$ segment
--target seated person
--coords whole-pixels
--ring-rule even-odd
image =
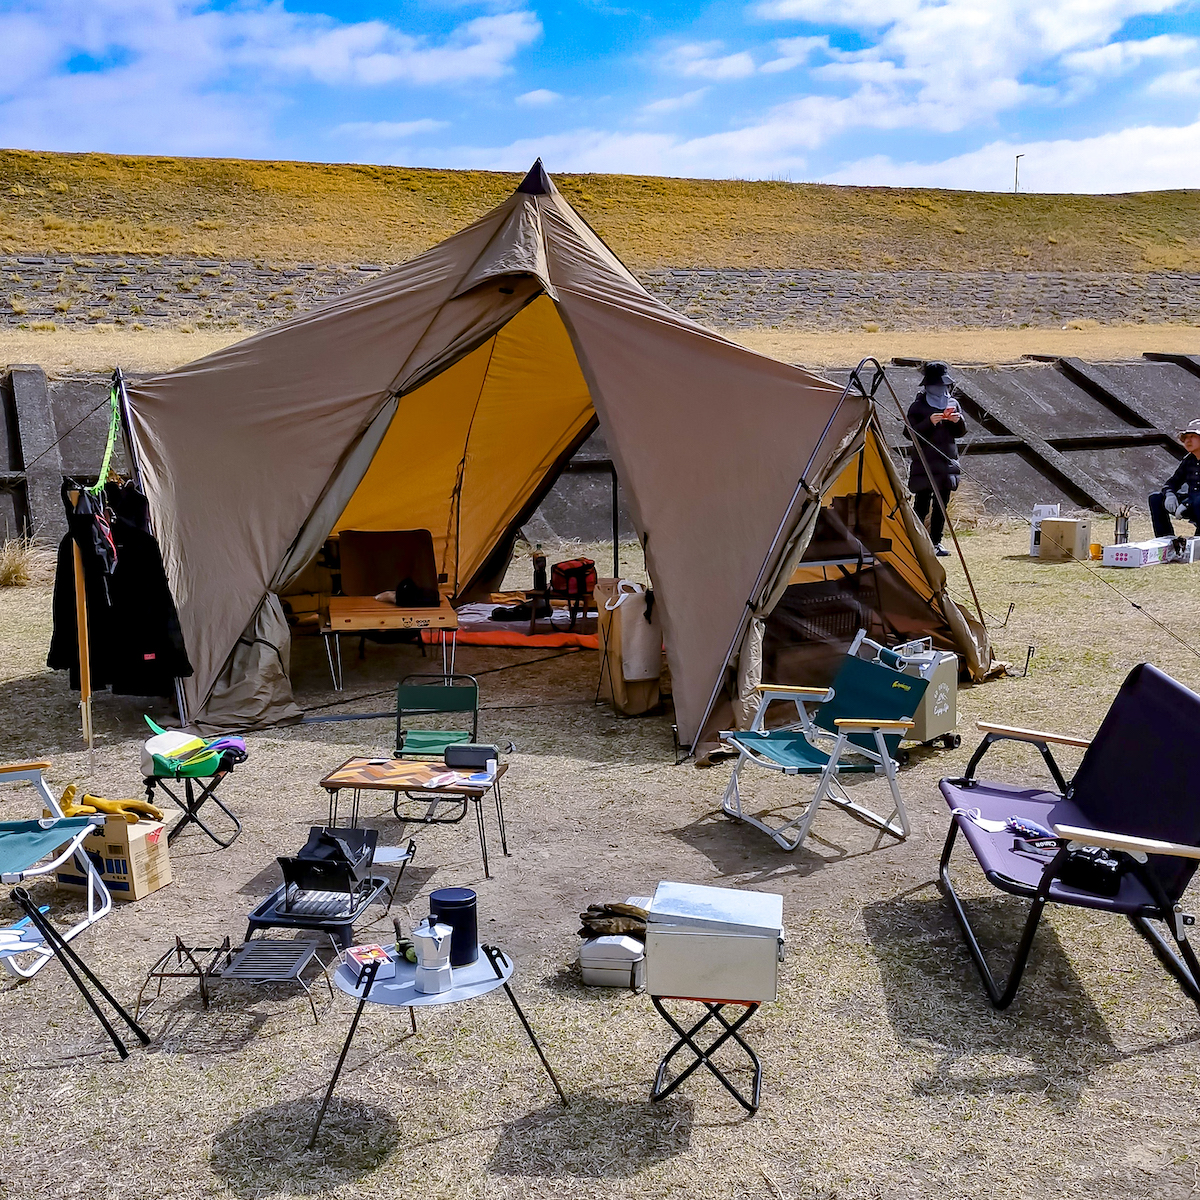
[[[1179,433],[1180,440],[1188,452],[1161,491],[1149,496],[1148,503],[1155,537],[1174,537],[1175,533],[1171,518],[1176,513],[1193,524],[1200,533],[1200,420],[1195,420]]]

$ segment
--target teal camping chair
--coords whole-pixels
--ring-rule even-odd
[[[721,731],[720,738],[739,753],[723,799],[723,810],[728,816],[761,829],[786,851],[796,850],[807,836],[821,802],[826,800],[903,841],[911,830],[896,777],[899,745],[926,690],[927,681],[848,654],[830,688],[759,684],[759,706],[749,731]],[[739,778],[747,763],[786,775],[818,776],[813,798],[798,816],[775,828],[744,811]],[[885,818],[853,801],[837,780],[842,774],[882,773],[887,777],[894,804],[893,812]],[[786,729],[764,729],[768,705],[777,700],[794,702],[799,721]],[[809,703],[817,706],[811,714],[806,707]]]
[[[397,724],[395,758],[442,758],[448,745],[477,742],[478,738],[478,683],[471,675],[412,674],[402,679],[397,688]],[[472,727],[470,733],[463,729],[422,729],[408,728],[406,723],[411,717],[471,713]]]

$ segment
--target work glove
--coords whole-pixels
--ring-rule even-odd
[[[646,910],[633,905],[615,903],[602,905],[590,905],[586,912],[580,914],[581,926],[578,932],[581,937],[588,938],[597,936],[628,935],[644,939],[648,914]]]
[[[164,815],[161,809],[145,801],[133,799],[110,800],[85,794],[78,803],[74,800],[77,793],[76,785],[70,785],[64,792],[60,801],[60,806],[64,814],[69,817],[102,813],[120,817],[130,824],[138,823],[139,815],[161,822]]]
[[[1172,492],[1168,491],[1164,493],[1164,508],[1168,514],[1174,514],[1178,511],[1179,505],[1179,498]]]

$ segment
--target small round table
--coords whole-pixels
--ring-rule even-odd
[[[416,965],[403,960],[392,959],[394,974],[377,977],[381,964],[371,963],[359,969],[354,963],[342,963],[333,974],[333,985],[359,1001],[336,1067],[315,1122],[308,1146],[313,1148],[329,1102],[332,1097],[366,1003],[409,1008],[414,1033],[416,1029],[414,1008],[433,1007],[474,1000],[502,987],[510,1000],[562,1103],[568,1103],[559,1083],[509,983],[515,969],[512,960],[499,948],[481,943],[475,963],[453,969],[453,988],[437,993],[419,993],[415,987]]]

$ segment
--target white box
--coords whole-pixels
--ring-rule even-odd
[[[1165,555],[1173,540],[1172,538],[1158,538],[1147,541],[1108,546],[1103,549],[1102,565],[1111,567],[1137,568],[1164,563]]]
[[[1040,556],[1040,538],[1041,520],[1048,518],[1058,518],[1060,514],[1060,504],[1039,504],[1033,506],[1031,521],[1030,542],[1030,556],[1035,557]]]
[[[760,1002],[777,999],[778,966],[783,946],[782,897],[771,893],[664,882],[659,884],[649,910],[646,947],[646,989],[653,995],[728,1001]]]
[[[605,935],[585,940],[580,947],[579,958],[584,984],[590,986],[626,988],[631,990],[643,986],[645,969],[645,946],[639,939],[626,935]]]

